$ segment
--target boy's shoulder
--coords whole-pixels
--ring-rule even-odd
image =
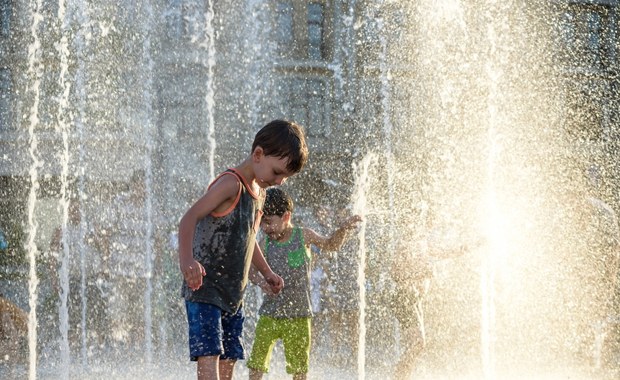
[[[210,190],[212,187],[219,186],[223,187],[227,186],[229,191],[241,191],[243,187],[248,190],[251,196],[258,199],[265,197],[265,190],[257,187],[253,180],[249,180],[241,171],[236,168],[230,168],[225,171],[221,172],[208,186],[207,190]]]
[[[234,186],[235,188],[239,186],[242,182],[242,177],[236,172],[230,169],[220,173],[216,178],[212,180],[210,184],[208,185],[207,190],[210,190],[215,187],[230,187]]]

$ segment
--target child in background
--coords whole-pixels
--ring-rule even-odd
[[[322,251],[334,251],[341,247],[347,236],[347,232],[353,228],[361,221],[361,217],[356,215],[349,218],[329,237],[321,236],[311,229],[294,226],[291,222],[293,203],[291,199],[282,189],[270,188],[267,193],[261,227],[266,236],[261,242],[268,264],[282,276],[286,285],[279,294],[266,294],[259,312],[260,316],[256,328],[255,339],[250,357],[247,364],[250,369],[249,380],[257,380],[262,378],[264,372],[268,372],[271,353],[275,344],[280,338],[283,342],[286,361],[286,371],[293,376],[293,380],[305,380],[308,371],[311,342],[311,321],[312,313],[310,287],[312,255],[310,247],[314,245]]]

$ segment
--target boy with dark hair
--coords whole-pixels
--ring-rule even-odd
[[[224,172],[211,183],[207,191],[184,215],[179,224],[179,265],[184,278],[182,292],[185,299],[189,328],[190,359],[197,362],[197,379],[231,379],[236,360],[245,358],[241,337],[244,318],[242,308],[242,301],[251,264],[260,272],[275,294],[283,288],[283,279],[273,272],[265,260],[255,238],[260,224],[266,187],[283,184],[288,177],[299,172],[306,163],[308,154],[303,128],[294,123],[282,120],[274,120],[265,126],[256,134],[250,156],[239,165]]]
[[[311,340],[311,325],[312,309],[310,300],[311,254],[310,246],[314,245],[323,251],[334,251],[341,247],[347,236],[347,231],[353,228],[361,221],[361,217],[356,215],[349,218],[329,237],[320,236],[313,229],[302,227],[295,227],[291,222],[293,203],[290,197],[280,188],[269,188],[264,207],[264,216],[260,226],[266,236],[260,241],[268,264],[278,272],[284,279],[286,286],[279,294],[266,294],[261,307],[255,333],[255,339],[250,358],[247,364],[250,369],[250,380],[261,379],[264,372],[268,371],[271,352],[278,339],[283,341],[285,353],[287,373],[292,374],[294,380],[305,380],[308,370]]]

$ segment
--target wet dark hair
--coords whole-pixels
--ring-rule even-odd
[[[294,207],[293,202],[289,195],[281,189],[276,187],[271,187],[266,190],[266,197],[265,202],[263,207],[263,211],[264,215],[269,216],[276,215],[280,217],[287,211],[292,213]]]
[[[305,134],[303,128],[296,123],[284,120],[273,120],[260,129],[256,135],[252,147],[252,153],[258,145],[263,149],[265,155],[281,158],[288,158],[287,169],[294,173],[299,173],[306,163],[308,158],[308,151],[305,139]]]

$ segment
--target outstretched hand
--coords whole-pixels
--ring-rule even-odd
[[[189,288],[193,291],[198,290],[202,285],[202,279],[206,274],[204,267],[200,263],[194,260],[187,264],[181,264],[181,270],[184,278],[187,283]]]
[[[353,229],[354,228],[363,220],[362,216],[358,215],[353,215],[343,222],[342,226],[341,227],[347,230]]]

